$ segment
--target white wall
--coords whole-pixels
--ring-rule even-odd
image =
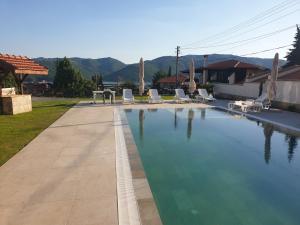
[[[222,94],[245,97],[254,98],[258,97],[259,91],[259,83],[244,83],[243,85],[239,85],[235,84],[233,85],[218,83],[214,83],[214,92],[217,94]],[[300,104],[300,82],[286,81],[277,81],[277,93],[275,101],[281,102],[284,103],[296,104]],[[267,84],[267,82],[264,86],[264,91],[266,90]]]
[[[258,97],[259,93],[259,83],[244,83],[243,85],[235,84],[234,85],[218,83],[214,83],[214,92],[217,94],[223,94],[236,96],[240,96],[245,97],[254,98]]]
[[[276,101],[281,102],[293,104],[300,104],[300,82],[284,81],[277,81],[277,88]]]

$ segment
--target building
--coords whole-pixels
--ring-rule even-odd
[[[207,77],[205,83],[208,82],[215,83],[236,84],[240,84],[244,83],[246,79],[254,76],[257,74],[269,71],[267,68],[263,67],[253,64],[243,62],[236,60],[225,60],[227,61],[223,61],[209,64],[205,67],[200,67],[195,69],[195,73],[199,73],[203,74],[206,70],[207,72]],[[182,73],[189,73],[188,69]]]
[[[278,74],[276,85],[276,96],[272,104],[277,107],[288,109],[294,108],[294,110],[300,111],[300,66],[293,66],[286,68],[280,68]],[[268,84],[268,78],[271,74],[270,70],[269,72],[261,73],[247,78],[243,84],[233,84],[231,85],[218,83],[214,84],[214,90],[215,94],[221,97],[236,99],[243,98],[245,99],[250,98],[257,98],[262,92],[266,92]]]
[[[24,93],[27,94],[31,94],[34,96],[51,96],[54,94],[53,91],[53,82],[51,82],[43,80],[44,81],[36,82],[24,82],[23,87],[24,85]]]
[[[161,78],[158,82],[160,88],[163,89],[175,89],[176,87],[176,75],[173,75],[173,76]],[[188,88],[189,82],[189,76],[184,74],[179,74],[178,77],[178,86],[185,89]],[[196,84],[199,84],[199,78],[195,77],[194,81],[195,79]]]

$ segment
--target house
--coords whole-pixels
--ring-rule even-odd
[[[176,88],[176,75],[172,75],[174,76],[164,77],[159,80],[158,81],[159,87],[163,89],[172,89]],[[181,74],[179,75],[178,76],[178,84],[180,87],[185,86],[186,80],[188,83],[189,77],[186,75]]]
[[[300,80],[300,65],[295,65],[293,66],[284,68],[280,68],[278,72],[278,75],[277,80],[280,81],[292,81],[299,82]],[[251,77],[248,77],[245,82],[249,82],[256,83],[266,82],[269,76],[271,75],[269,70],[269,72],[268,72],[257,74]]]
[[[207,73],[207,77],[204,82],[204,83],[208,82],[215,83],[236,84],[240,84],[244,83],[247,78],[255,76],[256,74],[268,71],[270,71],[266,68],[262,67],[258,65],[247,63],[232,59],[233,60],[228,60],[209,64],[205,67],[200,67],[195,69],[195,73],[199,73],[204,74],[205,72]],[[189,73],[188,69],[187,71],[183,71],[183,73]]]
[[[300,111],[300,64],[298,67],[297,65],[286,68],[280,68],[278,74],[276,84],[276,96],[272,104],[274,106],[285,109],[290,109],[291,107],[295,110]],[[242,84],[234,84],[230,85],[228,84],[214,83],[214,90],[215,94],[221,97],[236,99],[243,98],[241,99],[253,98],[257,98],[262,92],[266,92],[269,80],[268,79],[271,74],[270,70],[269,72],[260,73],[246,78],[245,82]]]
[[[44,81],[36,82],[24,82],[24,93],[28,94],[32,94],[34,96],[49,96],[53,95],[53,82],[48,82],[50,81],[42,80]]]

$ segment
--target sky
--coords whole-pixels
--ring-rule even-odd
[[[0,42],[0,52],[4,53],[34,57],[76,57],[93,58],[112,57],[127,63],[138,63],[140,56],[148,60],[167,55],[175,55],[175,46],[182,46],[181,55],[196,54],[213,54],[213,53],[242,55],[263,50],[292,44],[296,30],[296,23],[300,24],[300,0],[180,0],[53,0],[0,0],[0,19],[1,23]],[[253,55],[253,57],[272,57],[278,51],[281,58],[285,57],[288,47],[282,49],[270,51]],[[285,30],[267,38],[248,41],[238,42],[278,31]],[[246,21],[247,22],[233,30],[229,29]],[[277,5],[279,6],[272,11],[264,12]],[[248,21],[248,20],[256,16],[256,20]],[[240,44],[230,44],[236,41]]]

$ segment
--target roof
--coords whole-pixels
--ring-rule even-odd
[[[13,55],[3,54],[0,53],[0,70],[6,71],[10,71],[16,74],[40,75],[48,75],[48,68],[37,63],[31,59],[25,56],[17,56]]]
[[[243,62],[236,60],[226,60],[228,61],[223,61],[210,64],[207,67],[207,69],[213,69],[220,70],[236,68],[239,69],[266,69],[262,67],[257,65]]]
[[[288,67],[284,68],[280,68],[278,72],[278,76],[277,80],[282,81],[300,81],[300,65],[297,65]],[[271,73],[272,72],[268,72],[266,73],[262,73],[250,78],[248,78],[246,82],[262,82],[268,79],[268,77]]]
[[[176,75],[173,76],[161,78],[158,82],[159,83],[176,83]],[[183,75],[178,75],[178,82],[181,83],[185,81],[188,77]]]
[[[257,65],[243,62],[236,60],[232,59],[232,60],[221,61],[214,63],[208,64],[205,69],[203,66],[201,67],[196,68],[195,71],[197,73],[202,73],[203,69],[216,70],[236,69],[249,69],[262,70],[266,70],[267,68]],[[181,71],[184,73],[189,73],[189,70],[184,70],[186,71]]]

